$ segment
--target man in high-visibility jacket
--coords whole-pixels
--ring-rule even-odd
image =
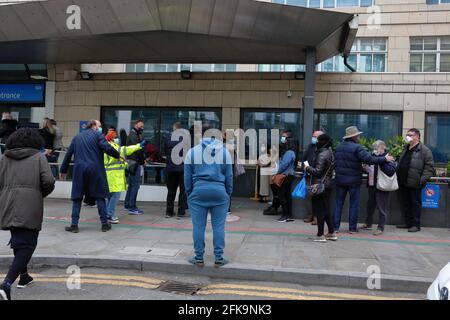
[[[122,159],[114,159],[106,154],[104,156],[104,162],[110,194],[107,203],[107,207],[108,219],[111,224],[118,224],[119,220],[116,214],[116,207],[120,199],[121,193],[127,190],[127,183],[125,171],[127,167],[127,163],[122,160],[128,158],[126,157],[144,148],[147,141],[143,141],[139,144],[119,147],[119,139],[115,130],[110,130],[106,136],[106,139],[111,146],[119,152]]]

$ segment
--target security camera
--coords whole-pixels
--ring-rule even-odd
[[[290,89],[287,93],[287,97],[290,98],[293,96],[292,90],[291,92]]]

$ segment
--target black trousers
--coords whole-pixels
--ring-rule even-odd
[[[278,193],[278,197],[282,208],[283,214],[283,216],[288,218],[292,218],[292,203],[291,186],[294,179],[294,176],[290,175],[285,178],[285,179],[281,187],[279,187],[277,191]]]
[[[36,248],[39,234],[39,231],[35,230],[31,230],[19,228],[15,228],[10,230],[11,234],[11,238],[10,243],[14,253],[14,259],[11,265],[5,280],[9,285],[13,284],[20,274],[24,274],[28,272],[27,267]]]
[[[373,217],[376,209],[378,209],[379,213],[378,230],[384,231],[385,226],[388,214],[389,214],[389,199],[390,193],[376,189],[376,187],[369,187],[368,189],[369,195],[369,199],[367,203],[367,211],[366,226],[372,226],[373,222]]]
[[[312,210],[313,216],[317,217],[317,223],[318,231],[317,236],[320,237],[324,235],[324,228],[326,222],[328,229],[328,233],[333,234],[335,231],[332,217],[330,201],[331,191],[330,189],[326,189],[325,192],[319,195],[312,197]]]
[[[416,226],[417,228],[421,228],[421,220],[422,200],[421,196],[422,190],[418,189],[409,188],[401,186],[400,189],[400,194],[402,203],[403,213],[406,226],[411,227]]]
[[[184,172],[167,172],[167,190],[168,188],[166,213],[170,215],[174,215],[174,203],[176,195],[178,188],[180,188],[180,191],[178,201],[178,215],[184,215],[185,213],[187,200],[186,197],[184,185]]]
[[[84,200],[83,202],[87,205],[92,206],[96,205],[96,199],[93,198],[88,195],[86,195],[84,196]]]
[[[274,184],[271,184],[270,186],[271,188],[273,197],[272,204],[271,206],[275,209],[278,209],[281,205],[281,203],[279,197],[279,190],[280,188]]]

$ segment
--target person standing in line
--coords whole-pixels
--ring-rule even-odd
[[[393,162],[394,158],[388,154],[384,156],[373,156],[359,144],[360,135],[364,132],[360,132],[356,126],[346,128],[346,135],[343,139],[344,141],[337,147],[335,156],[336,162],[335,166],[336,178],[336,195],[334,215],[334,223],[335,231],[339,233],[342,212],[347,193],[350,193],[349,221],[349,233],[353,234],[358,232],[358,222],[360,198],[360,191],[362,183],[363,164],[378,165],[383,165],[387,162]]]
[[[3,146],[7,143],[6,142],[10,135],[14,133],[17,129],[18,125],[18,121],[12,118],[12,116],[10,112],[3,112],[2,114],[2,118],[0,128],[0,144],[2,144],[0,152],[2,155],[7,147]]]
[[[233,188],[233,180],[232,159],[230,154],[223,144],[221,135],[220,137],[203,138],[199,144],[193,148],[189,150],[184,162],[184,183],[193,225],[193,236],[195,256],[189,258],[187,262],[200,267],[204,267],[205,239],[205,231],[207,223],[208,212],[211,211],[211,220],[213,231],[213,240],[215,260],[214,266],[218,268],[228,263],[228,259],[224,257],[225,241],[225,224],[231,195]],[[211,127],[205,124],[202,129],[203,136]]]
[[[303,157],[302,162],[303,163],[307,161],[311,165],[313,160],[314,159],[317,148],[318,137],[323,134],[325,133],[321,131],[315,131],[312,136],[311,143],[308,147]],[[313,215],[312,204],[312,200],[310,196],[306,199],[306,209],[308,216],[304,220],[305,223],[311,223],[312,225],[316,225],[317,223],[317,219],[318,218]]]
[[[137,198],[141,183],[143,168],[145,164],[145,152],[142,150],[135,152],[133,155],[126,157],[134,163],[129,165],[128,184],[128,190],[126,194],[125,202],[124,206],[130,215],[142,215],[144,212],[137,207]],[[134,124],[134,128],[130,132],[128,136],[126,145],[131,146],[139,144],[143,141],[144,124],[144,120],[137,120]]]
[[[63,137],[63,131],[57,126],[57,122],[53,119],[50,119],[50,123],[53,127],[55,132],[55,135],[53,144],[54,150],[56,150],[60,151],[64,150]]]
[[[39,132],[45,143],[44,147],[46,151],[45,150],[45,155],[52,169],[53,173],[56,179],[58,170],[56,166],[58,158],[58,154],[55,151],[54,145],[54,141],[56,137],[56,131],[49,118],[44,118],[43,125]]]
[[[121,159],[115,159],[106,154],[104,156],[104,163],[107,176],[108,185],[110,193],[107,202],[107,214],[109,223],[114,224],[118,224],[119,220],[116,214],[116,207],[120,199],[121,193],[127,190],[127,185],[125,173],[127,163],[122,160],[136,152],[143,149],[145,145],[145,141],[143,141],[139,144],[132,146],[119,146],[120,141],[115,130],[110,129],[105,138],[108,143],[121,154]]]
[[[408,143],[404,149],[399,161],[399,166],[397,172],[405,224],[397,226],[397,228],[406,229],[413,233],[421,231],[421,217],[422,201],[421,194],[422,190],[426,185],[428,181],[433,175],[435,171],[434,166],[434,160],[431,150],[420,141],[421,137],[421,133],[418,129],[412,128],[407,133],[406,140]]]
[[[179,219],[185,215],[187,200],[184,185],[184,163],[179,164],[175,164],[172,153],[175,147],[182,142],[182,136],[178,141],[173,139],[173,134],[178,130],[183,128],[180,122],[174,122],[172,129],[173,129],[172,133],[167,136],[164,142],[164,149],[167,161],[166,170],[167,187],[168,191],[166,202],[166,218],[171,218],[175,215],[174,208],[174,202],[178,188],[179,188],[178,207],[176,218]],[[175,155],[184,159],[182,148],[180,153]]]
[[[295,142],[290,131],[286,131],[282,133],[280,148],[280,161],[277,175],[284,175],[285,177],[280,187],[276,186],[276,194],[278,195],[282,210],[282,215],[277,221],[282,223],[294,221],[292,213],[292,202],[291,189],[292,183],[295,177],[295,169],[297,165],[297,150]]]
[[[11,300],[11,287],[18,277],[18,288],[24,288],[33,282],[33,278],[29,275],[27,267],[37,245],[39,233],[42,228],[44,205],[42,200],[54,190],[55,181],[48,163],[44,155],[39,151],[44,149],[44,142],[36,130],[28,128],[22,128],[10,135],[6,143],[6,153],[0,160],[0,229],[10,231],[11,235],[10,244],[14,254],[14,259],[4,280],[0,287],[0,299]]]
[[[326,134],[322,134],[317,137],[316,150],[312,161],[308,167],[309,160],[305,167],[305,171],[310,175],[309,184],[312,185],[323,184],[325,188],[324,192],[311,197],[313,214],[317,219],[317,224],[318,230],[317,237],[312,239],[315,242],[320,242],[324,243],[328,241],[337,241],[337,236],[335,232],[331,214],[331,205],[330,201],[334,166],[334,158],[332,150],[331,151],[332,142],[331,138]],[[326,222],[328,229],[328,234],[324,235],[324,228]]]
[[[72,215],[72,221],[70,226],[64,229],[69,232],[76,233],[80,232],[78,227],[83,196],[87,194],[96,200],[98,211],[102,225],[101,229],[103,233],[111,230],[111,225],[108,221],[106,203],[105,199],[109,197],[109,191],[104,162],[104,153],[116,159],[120,159],[120,153],[111,146],[105,139],[100,121],[96,120],[89,121],[86,131],[80,133],[73,139],[64,159],[60,169],[60,176],[61,180],[65,180],[72,157],[74,157],[73,176],[71,197],[73,202]]]
[[[366,222],[360,230],[372,230],[373,222],[373,218],[376,208],[379,212],[379,220],[378,227],[374,234],[376,236],[382,235],[384,232],[386,220],[389,213],[389,199],[391,192],[379,190],[377,186],[377,182],[379,177],[379,170],[389,177],[393,177],[396,172],[396,164],[393,162],[388,162],[380,166],[369,166],[368,171],[368,180],[367,182],[369,197],[367,204],[367,213]],[[373,156],[384,156],[387,154],[385,141],[377,140],[373,145]]]
[[[259,172],[259,197],[260,195],[259,203],[265,203],[269,202],[270,192],[270,178],[271,154],[271,148],[269,145],[266,149],[266,145],[261,145],[261,154],[258,160],[258,165],[260,169]]]

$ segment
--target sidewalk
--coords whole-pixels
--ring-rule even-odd
[[[276,217],[261,215],[265,206],[253,201],[241,199],[233,199],[233,212],[227,225],[227,241],[226,254],[231,260],[231,264],[219,270],[208,267],[202,270],[189,265],[185,260],[193,254],[190,217],[179,220],[164,218],[165,206],[161,203],[142,204],[141,208],[146,212],[143,216],[128,216],[119,203],[118,214],[121,224],[113,226],[113,230],[107,233],[101,233],[96,209],[83,208],[79,235],[64,232],[64,227],[70,223],[71,201],[52,199],[45,202],[45,220],[33,265],[53,265],[62,267],[73,264],[94,267],[115,267],[202,274],[217,277],[256,280],[297,282],[304,285],[315,284],[355,287],[365,287],[367,280],[367,268],[372,265],[380,266],[382,274],[382,285],[384,290],[423,291],[437,275],[440,269],[450,261],[450,233],[448,229],[438,229],[424,228],[422,232],[413,235],[389,225],[382,237],[373,237],[369,231],[354,235],[341,233],[338,242],[329,242],[325,244],[313,243],[307,238],[316,234],[316,228],[299,220],[292,223],[279,223],[275,221]],[[9,232],[0,232],[0,267],[10,262],[12,252],[6,245],[9,240]],[[210,267],[213,263],[212,248],[212,235],[208,225],[206,262]],[[340,230],[348,229],[345,223]]]

